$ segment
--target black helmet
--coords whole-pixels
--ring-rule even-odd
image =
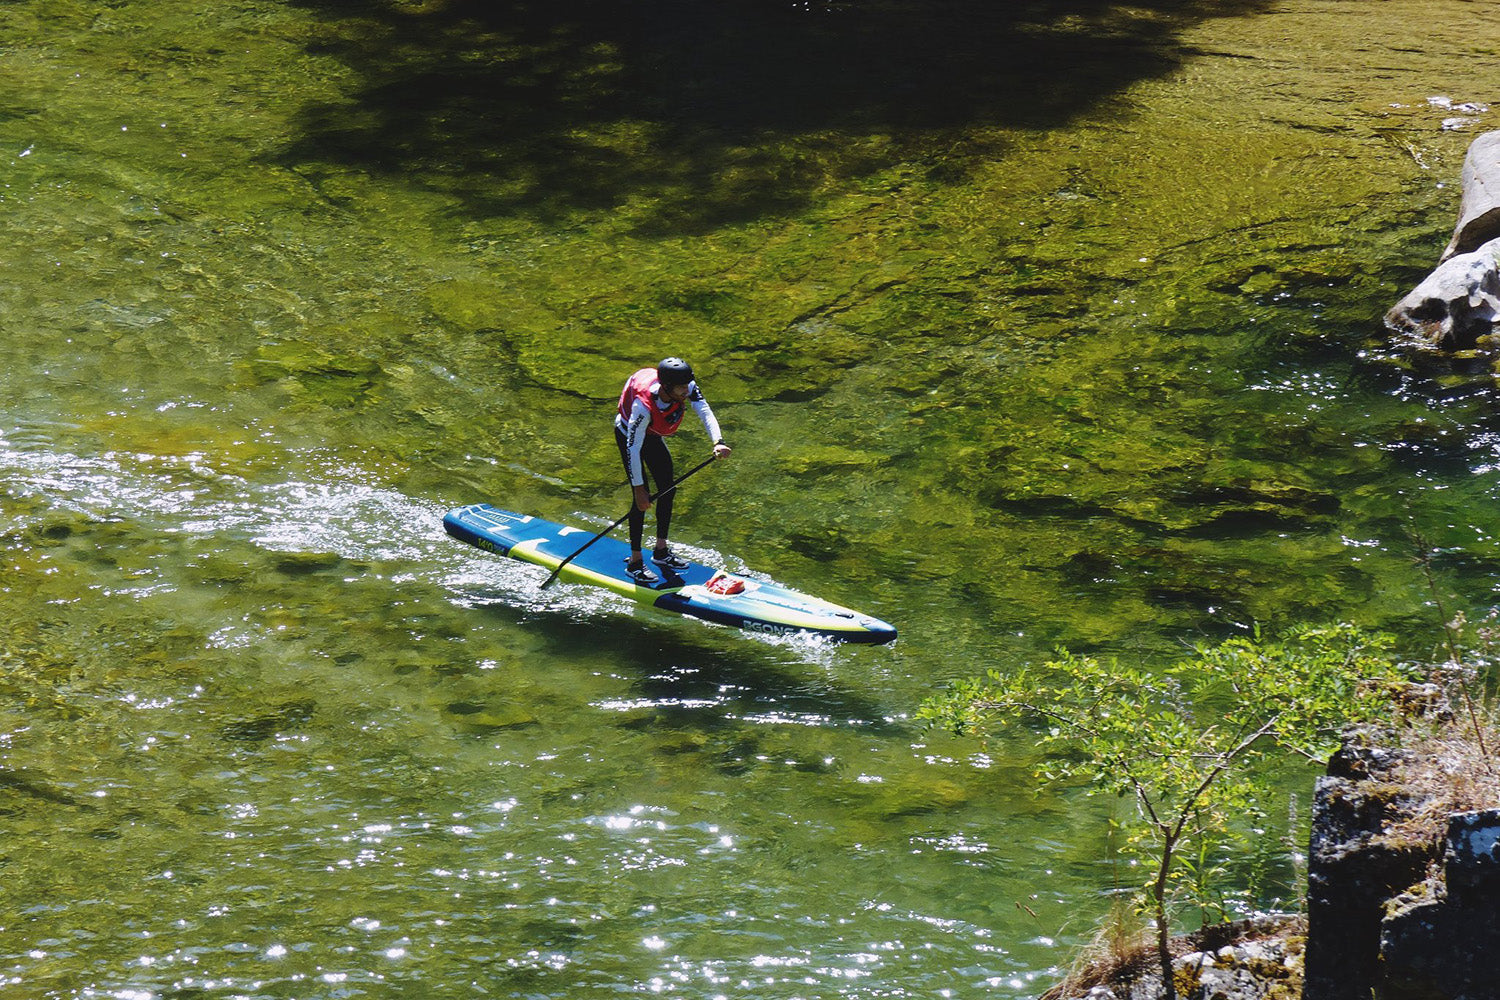
[[[657,367],[658,381],[664,387],[688,384],[694,380],[693,371],[688,363],[679,358],[669,357],[661,361]]]

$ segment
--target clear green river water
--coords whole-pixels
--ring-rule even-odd
[[[1500,122],[1500,50],[1492,5],[1451,0],[1285,0],[996,3],[754,0],[645,4],[352,0],[7,0],[0,8],[0,985],[6,997],[1032,997],[1054,981],[1130,875],[1113,858],[1104,807],[1078,794],[1033,794],[1025,741],[976,744],[923,730],[910,716],[945,681],[1074,649],[1149,661],[1254,626],[1348,619],[1433,645],[1442,611],[1488,609],[1499,586],[1500,419],[1490,377],[1392,353],[1378,319],[1434,262],[1456,217],[1460,162],[1473,135]],[[439,523],[446,508],[482,500],[598,529],[626,509],[609,420],[624,376],[668,353],[691,360],[736,452],[683,487],[674,536],[686,552],[879,615],[902,630],[889,648],[769,640],[653,612],[585,586],[537,589],[544,573],[451,542]],[[1285,904],[1290,876],[1245,881],[1241,907]],[[1433,549],[1442,607],[1412,562],[1417,540]],[[692,420],[674,446],[681,462],[708,450]]]

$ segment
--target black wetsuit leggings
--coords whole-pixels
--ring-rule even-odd
[[[659,492],[671,486],[675,478],[673,460],[663,438],[657,435],[646,433],[642,442],[641,459],[646,474],[648,490],[654,485],[654,492]],[[669,531],[675,491],[659,498],[655,502],[657,537],[667,539]],[[635,507],[632,492],[632,504],[629,520],[630,543],[632,551],[641,551],[646,513]],[[617,428],[616,439],[627,473],[627,485],[629,473],[629,459],[626,435]]]

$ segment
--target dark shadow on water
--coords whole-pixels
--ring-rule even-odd
[[[1098,108],[1135,81],[1173,71],[1188,55],[1175,40],[1183,29],[1205,19],[1255,13],[1270,0],[1140,0],[1128,5],[1098,0],[848,0],[678,0],[674,2],[467,0],[296,0],[329,22],[319,50],[337,56],[356,74],[343,103],[307,107],[284,161],[316,175],[319,163],[404,174],[459,195],[473,215],[531,215],[554,220],[634,202],[646,229],[686,233],[799,208],[825,187],[925,155],[942,164],[931,180],[942,183],[1004,152],[996,140],[977,137],[976,125],[1048,130]]]
[[[543,612],[525,611],[498,602],[485,606],[484,613],[498,618],[509,628],[524,627],[544,643],[546,662],[599,663],[602,654],[612,668],[638,679],[633,684],[655,727],[713,731],[744,728],[747,719],[767,717],[813,722],[832,728],[855,727],[859,730],[888,736],[907,732],[900,724],[890,721],[890,710],[868,695],[830,679],[823,668],[800,661],[797,653],[734,630],[643,608],[637,615],[603,611],[597,619],[579,623],[572,611]],[[848,656],[883,655],[879,649],[848,649]]]

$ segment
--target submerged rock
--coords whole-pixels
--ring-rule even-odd
[[[510,729],[536,725],[537,720],[534,714],[517,704],[493,704],[486,702],[455,701],[445,707],[443,712],[465,729],[475,732]]]
[[[49,779],[35,775],[27,771],[0,766],[0,789],[8,789],[34,799],[62,805],[77,806],[81,804],[78,800],[61,789]],[[81,803],[86,808],[92,808],[85,803]]]
[[[298,728],[310,721],[316,709],[316,702],[311,699],[298,699],[283,703],[274,710],[258,716],[229,723],[220,729],[219,734],[223,739],[236,742],[253,743],[264,741]]]

